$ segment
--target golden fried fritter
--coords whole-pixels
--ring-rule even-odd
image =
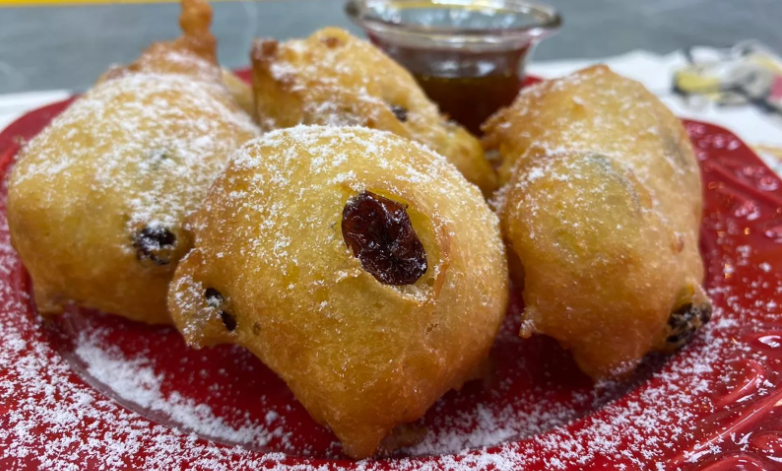
[[[150,323],[170,323],[166,305],[167,288],[178,260],[191,248],[191,238],[183,229],[184,218],[198,206],[213,179],[223,169],[230,153],[257,134],[257,129],[237,105],[221,81],[221,70],[215,62],[213,38],[207,29],[212,15],[208,5],[198,0],[184,0],[182,17],[183,37],[173,42],[154,44],[132,65],[108,71],[93,88],[83,95],[26,146],[9,181],[8,216],[12,240],[32,278],[37,309],[43,314],[58,313],[70,302]]]
[[[471,182],[478,185],[487,196],[496,188],[496,175],[484,155],[479,141],[460,126],[440,115],[435,104],[429,100],[411,75],[403,68],[368,42],[361,40],[338,28],[326,28],[315,33],[306,40],[293,40],[281,44],[273,40],[257,40],[252,49],[253,79],[256,106],[262,129],[269,130],[294,126],[298,124],[335,125],[358,125],[390,132],[419,142],[446,157]]]
[[[508,294],[507,267],[497,219],[476,189],[441,157],[422,146],[389,133],[360,128],[300,126],[270,133],[245,145],[211,189],[203,207],[193,216],[195,247],[179,265],[170,291],[169,304],[175,324],[192,347],[230,342],[248,348],[281,377],[317,421],[330,427],[342,441],[345,453],[357,458],[371,456],[396,425],[417,420],[439,396],[470,378],[486,356],[504,315]]]
[[[487,148],[498,148],[503,160],[499,177],[506,183],[497,202],[505,238],[522,269],[525,307],[522,336],[538,332],[552,336],[572,351],[582,369],[595,378],[623,375],[632,370],[650,349],[670,351],[683,345],[710,316],[711,306],[701,286],[703,269],[698,247],[702,202],[699,168],[683,124],[654,96],[639,83],[618,76],[602,65],[524,89],[513,105],[492,117],[484,126]]]
[[[256,122],[258,121],[254,104],[253,92],[251,86],[245,81],[229,70],[223,68],[222,73],[222,80],[234,100],[248,116],[251,116]]]

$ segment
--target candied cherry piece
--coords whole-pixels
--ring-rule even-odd
[[[406,211],[407,206],[365,190],[348,201],[343,210],[342,223],[343,238],[355,257],[360,260],[362,267],[382,283],[390,285],[406,285],[415,283],[427,270],[426,252],[413,227]]]

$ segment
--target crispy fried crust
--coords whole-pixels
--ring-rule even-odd
[[[112,69],[25,147],[9,181],[8,214],[12,242],[31,275],[38,309],[43,314],[59,313],[70,302],[150,323],[170,323],[166,302],[167,289],[177,263],[191,246],[191,238],[183,226],[185,217],[197,207],[214,177],[222,170],[231,152],[258,133],[256,128],[236,104],[220,80],[221,71],[214,59],[214,39],[208,30],[212,10],[201,0],[184,0],[182,17],[183,37],[172,42],[152,45],[137,61],[126,67]]]
[[[193,216],[195,247],[178,267],[168,302],[177,327],[191,346],[233,343],[245,346],[284,379],[315,420],[332,428],[351,457],[370,457],[396,425],[417,420],[438,397],[473,377],[482,365],[505,313],[508,292],[507,268],[497,220],[475,187],[467,183],[450,164],[423,147],[388,133],[359,128],[298,127],[270,133],[247,144],[213,186],[202,209]],[[349,200],[365,190],[406,205],[406,212],[426,254],[428,269],[415,283],[399,286],[381,283],[349,250],[341,229],[343,210]],[[413,439],[414,434],[402,433],[385,442],[384,448]]]
[[[702,287],[703,269],[698,247],[702,200],[699,168],[685,130],[679,120],[639,83],[620,77],[601,65],[524,90],[512,106],[492,117],[484,127],[486,147],[500,150],[502,163],[499,174],[505,185],[498,202],[504,237],[523,268],[525,310],[522,335],[541,333],[553,336],[572,351],[582,369],[595,378],[620,376],[631,371],[651,348],[667,351],[681,346],[708,319],[711,307]]]
[[[269,130],[304,124],[331,125],[358,125],[390,132],[422,143],[444,156],[471,182],[479,186],[487,196],[497,187],[495,174],[483,153],[479,141],[460,126],[440,115],[436,106],[426,96],[409,73],[375,47],[338,28],[326,28],[303,40],[295,40],[282,43],[272,40],[255,40],[251,54],[255,103],[262,128]]]

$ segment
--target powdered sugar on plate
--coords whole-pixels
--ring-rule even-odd
[[[121,351],[106,344],[99,331],[81,331],[74,353],[86,365],[86,373],[122,399],[138,407],[148,415],[161,414],[175,425],[204,437],[208,437],[222,442],[246,444],[262,447],[268,444],[274,434],[284,442],[286,437],[280,427],[270,430],[266,427],[273,424],[279,415],[272,409],[268,410],[264,423],[256,423],[248,420],[247,424],[236,428],[228,424],[207,405],[198,402],[175,391],[168,396],[163,393],[162,388],[167,376],[155,372],[148,358],[141,356],[126,358]]]
[[[0,469],[81,469],[356,469],[367,470],[504,469],[683,469],[708,466],[717,459],[740,459],[774,469],[777,453],[766,445],[780,425],[773,411],[782,398],[779,386],[782,368],[782,270],[776,239],[778,192],[757,192],[738,170],[758,163],[743,146],[717,154],[704,143],[707,197],[703,244],[708,273],[707,286],[717,308],[714,319],[687,349],[672,357],[650,357],[630,383],[604,383],[593,387],[575,368],[568,355],[544,337],[524,341],[513,335],[519,320],[510,317],[495,347],[496,376],[485,385],[472,384],[443,398],[421,422],[430,428],[423,442],[405,453],[440,455],[354,462],[328,459],[339,454],[328,432],[312,423],[301,408],[252,356],[228,346],[188,353],[169,329],[147,327],[93,313],[82,313],[91,327],[71,322],[78,330],[65,329],[76,313],[47,328],[32,310],[28,295],[29,285],[9,243],[4,214],[0,217],[0,386]],[[105,394],[77,377],[78,361],[95,382],[109,386]],[[204,439],[200,434],[220,440],[255,440],[255,446],[231,446]],[[147,406],[148,414],[131,411],[110,397]],[[694,138],[721,130],[689,127]],[[749,221],[745,208],[751,202],[760,216]],[[174,420],[157,422],[153,412],[165,414]]]

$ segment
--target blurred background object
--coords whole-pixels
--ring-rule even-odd
[[[540,41],[555,34],[561,28],[561,17],[555,9],[545,4],[514,0],[471,1],[451,0],[348,0],[345,9],[347,14],[357,25],[361,26],[371,42],[411,73],[428,97],[439,105],[440,111],[475,134],[480,134],[482,123],[497,110],[512,103],[521,88],[526,66]]]
[[[782,59],[767,47],[755,41],[746,41],[727,49],[717,50],[705,48],[693,48],[684,51],[688,64],[677,70],[674,79],[674,90],[686,99],[692,108],[704,107],[711,103],[726,107],[735,106],[753,105],[769,113],[782,116]]]
[[[529,72],[544,77],[560,76],[598,62],[604,62],[620,73],[641,81],[679,115],[727,126],[758,150],[771,166],[782,173],[782,118],[775,110],[781,85],[776,77],[759,69],[776,71],[774,61],[782,52],[782,0],[541,0],[559,10],[565,22],[559,33],[539,44]],[[0,130],[26,111],[85,89],[111,64],[131,62],[149,43],[177,36],[176,20],[180,8],[175,0],[129,0],[133,3],[114,3],[104,0],[0,0]],[[283,39],[307,36],[323,26],[334,25],[363,36],[362,32],[344,13],[345,0],[214,0],[214,32],[219,41],[219,59],[228,68],[247,67],[251,39],[256,36]],[[723,88],[738,84],[742,87],[709,92],[714,85]]]
[[[130,62],[150,42],[176,36],[176,21],[179,6],[175,3],[119,3],[55,0],[0,0],[0,94],[35,90],[58,89],[84,90],[112,63]],[[773,50],[782,51],[782,0],[547,0],[564,16],[564,27],[560,33],[541,44],[535,55],[535,61],[560,59],[609,57],[636,49],[665,53],[698,45],[724,48],[750,38],[763,42]],[[247,66],[250,40],[253,36],[267,36],[282,39],[305,36],[325,25],[340,26],[360,35],[360,31],[343,13],[344,0],[264,0],[260,1],[219,1],[214,3],[214,32],[219,40],[219,58],[228,67]]]

